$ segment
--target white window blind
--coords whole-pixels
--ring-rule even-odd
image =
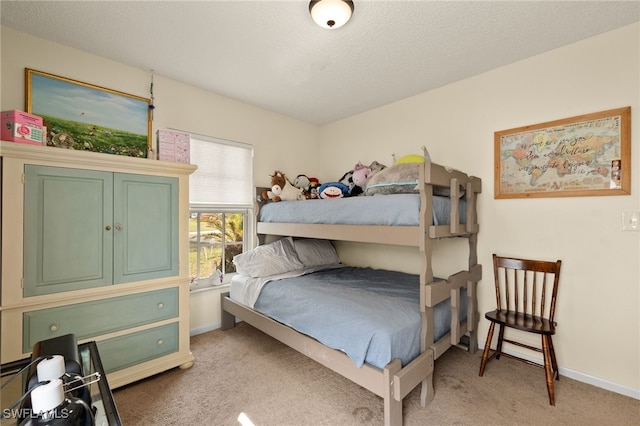
[[[238,208],[252,208],[254,195],[252,172],[253,147],[247,144],[229,141],[195,134],[191,134],[190,153],[190,160],[192,164],[196,164],[198,168],[190,177],[190,203],[192,207],[212,207],[233,209]]]

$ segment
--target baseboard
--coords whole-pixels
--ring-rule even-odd
[[[190,337],[207,332],[212,331],[221,327],[221,322],[217,322],[215,323],[205,324],[205,325],[198,327],[190,329]]]
[[[585,383],[611,391],[620,394],[636,399],[640,400],[640,390],[609,381],[581,372],[558,365],[560,375]],[[540,363],[541,359],[519,352],[508,349],[503,349],[503,352],[520,357],[535,362]],[[479,341],[479,348],[480,350],[484,349],[485,341]]]

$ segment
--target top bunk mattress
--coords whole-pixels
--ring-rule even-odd
[[[362,196],[332,199],[315,199],[300,201],[291,201],[269,202],[261,207],[259,220],[262,222],[287,223],[366,225],[403,226],[418,226],[420,222],[419,216],[421,200],[419,194],[383,194],[371,196]],[[433,225],[450,225],[450,215],[451,201],[450,197],[433,196]],[[461,223],[465,223],[466,213],[466,204],[464,199],[459,199],[459,215]]]

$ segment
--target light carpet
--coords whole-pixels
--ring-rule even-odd
[[[302,355],[245,323],[241,323],[229,331],[216,330],[192,337],[191,348],[196,360],[193,367],[185,370],[175,369],[115,390],[113,394],[124,425],[239,425],[238,416],[246,416],[255,426],[352,425],[383,425],[383,400],[377,396]],[[478,376],[481,352],[471,355],[458,348],[451,348],[435,362],[434,385],[436,398],[426,407],[420,406],[420,385],[404,399],[404,425],[640,425],[640,401],[564,377],[555,382],[556,406],[549,406],[543,370],[505,357],[489,362],[483,378]]]

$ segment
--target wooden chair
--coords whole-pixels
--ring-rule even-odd
[[[485,318],[491,322],[483,353],[479,374],[483,376],[487,362],[494,357],[498,360],[501,354],[528,364],[544,368],[550,404],[555,406],[554,379],[559,380],[558,367],[552,340],[557,325],[554,321],[554,317],[561,264],[560,260],[553,262],[500,257],[494,254],[493,259],[497,310],[485,313]],[[529,360],[502,352],[503,342],[505,342],[543,353],[543,365]],[[512,328],[522,331],[541,335],[541,348],[504,338],[505,328]],[[496,323],[499,327],[497,347],[494,352],[490,348]]]

